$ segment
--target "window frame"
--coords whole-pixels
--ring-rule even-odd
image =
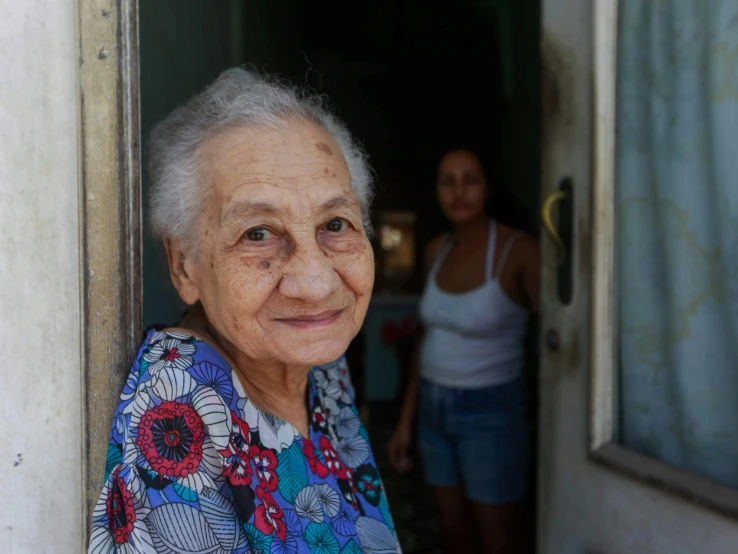
[[[589,455],[591,459],[652,487],[673,493],[689,501],[733,518],[738,518],[738,490],[707,477],[674,466],[626,447],[618,442],[618,377],[619,359],[617,345],[618,322],[616,297],[615,250],[616,227],[615,220],[615,185],[617,72],[618,0],[595,0],[593,21],[594,41],[593,71],[594,125],[593,173],[592,296],[592,322]]]

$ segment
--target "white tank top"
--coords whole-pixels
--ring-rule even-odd
[[[454,244],[450,239],[444,241],[431,269],[420,303],[420,316],[427,330],[421,348],[421,375],[424,379],[444,386],[458,388],[480,388],[508,383],[519,377],[522,371],[524,354],[523,343],[529,316],[529,311],[509,298],[499,283],[499,276],[513,245],[521,233],[514,233],[504,244],[494,275],[493,270],[497,225],[494,220],[490,220],[485,277],[483,285],[463,293],[449,293],[439,288],[436,282],[437,272]]]

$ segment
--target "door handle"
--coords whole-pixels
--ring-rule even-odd
[[[545,200],[542,206],[541,215],[542,222],[549,236],[556,246],[558,253],[557,266],[561,266],[565,258],[565,250],[563,242],[552,221],[552,209],[555,204],[569,197],[569,192],[563,190],[559,190],[551,193]]]
[[[550,239],[554,244],[558,253],[556,264],[556,288],[559,300],[566,305],[570,303],[573,297],[574,278],[572,253],[575,247],[574,240],[574,189],[572,180],[566,176],[561,181],[557,190],[550,194],[543,203],[541,213],[542,223]],[[557,210],[556,224],[554,224],[553,213],[555,206]]]

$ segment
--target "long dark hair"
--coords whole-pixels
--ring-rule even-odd
[[[492,146],[478,145],[465,141],[461,141],[448,144],[436,151],[434,170],[437,178],[438,165],[443,157],[450,152],[457,151],[465,151],[474,155],[479,161],[490,193],[484,210],[489,216],[497,221],[519,230],[529,232],[533,230],[527,210],[513,192],[504,179],[501,160],[496,148]]]

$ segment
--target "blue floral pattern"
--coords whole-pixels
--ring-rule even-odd
[[[345,359],[312,369],[309,375],[310,437],[302,437],[292,425],[257,408],[247,397],[227,361],[211,344],[183,330],[149,331],[131,369],[115,415],[107,456],[105,484],[93,514],[90,554],[154,554],[178,552],[211,552],[216,554],[279,553],[337,554],[341,552],[401,552],[368,440],[353,403],[354,396]]]

